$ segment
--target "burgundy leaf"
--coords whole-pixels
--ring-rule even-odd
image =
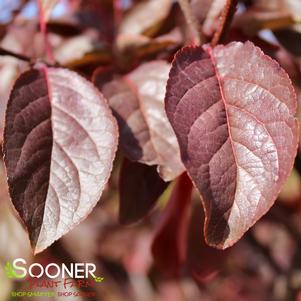
[[[120,200],[119,219],[122,224],[128,224],[136,222],[142,218],[152,209],[160,195],[161,195],[166,188],[168,184],[161,179],[158,174],[155,166],[149,166],[124,159],[122,167],[120,177],[119,190],[120,188]]]
[[[89,214],[98,201],[110,174],[117,145],[118,135],[116,125],[105,99],[89,82],[72,71],[56,68],[41,68],[23,73],[16,82],[9,99],[6,114],[6,122],[4,136],[4,152],[10,193],[13,203],[29,232],[31,243],[37,254],[46,248],[80,222]]]
[[[189,221],[189,210],[191,198],[192,186],[191,180],[189,178],[185,173],[179,177],[173,189],[171,197],[167,205],[166,211],[163,216],[152,244],[152,252],[155,262],[155,263],[160,270],[170,276],[178,276],[182,265],[186,259],[186,252],[187,232]]]
[[[185,170],[180,158],[180,151],[176,137],[167,118],[164,108],[164,102],[165,88],[170,68],[169,64],[163,61],[157,61],[155,62],[145,63],[123,78],[119,79],[115,79],[104,85],[102,83],[104,79],[100,79],[109,75],[101,73],[94,75],[94,81],[108,99],[111,106],[118,121],[120,132],[120,138],[123,149],[126,155],[129,159],[149,165],[158,165],[158,169],[161,176],[164,180],[169,181],[176,177]]]
[[[170,74],[165,101],[167,114],[177,136],[180,145],[182,160],[195,184],[202,196],[206,212],[205,235],[208,244],[221,248],[227,248],[236,242],[273,204],[284,182],[291,171],[296,153],[298,141],[298,125],[294,115],[296,111],[296,96],[290,80],[285,72],[279,65],[251,43],[234,42],[224,46],[218,46],[214,48],[186,47],[176,55]]]

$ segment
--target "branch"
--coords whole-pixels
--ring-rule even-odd
[[[187,23],[191,30],[195,38],[196,42],[197,46],[198,45],[202,44],[203,37],[202,36],[201,30],[197,19],[193,13],[192,10],[191,6],[188,0],[178,0],[178,2],[182,10]]]
[[[222,41],[230,25],[235,12],[238,1],[239,0],[227,0],[224,11],[223,12],[221,16],[221,22],[219,28],[215,33],[213,37],[211,42],[211,46],[214,47]]]
[[[46,61],[34,58],[29,57],[3,48],[1,46],[0,48],[0,56],[10,56],[15,58],[26,62],[30,64],[31,65],[33,65],[39,62],[49,67],[58,67],[61,66],[57,63],[56,63],[53,64]]]
[[[33,64],[33,59],[27,56],[13,52],[14,51],[7,50],[3,48],[0,47],[0,55],[6,56],[10,56],[16,58],[20,60],[25,61],[31,64],[32,62]]]

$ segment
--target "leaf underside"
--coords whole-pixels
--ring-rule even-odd
[[[212,49],[208,47],[186,47],[178,52],[173,62],[169,77],[165,101],[166,112],[179,141],[182,160],[195,185],[201,194],[206,213],[205,226],[205,237],[208,244],[220,248],[227,248],[236,242],[273,204],[284,182],[291,171],[296,153],[298,138],[298,125],[294,116],[296,112],[296,95],[287,74],[279,65],[251,43],[234,42],[225,46],[220,45]]]
[[[16,82],[9,99],[6,114],[6,121],[4,137],[4,156],[8,178],[9,189],[13,204],[27,227],[32,245],[36,253],[42,251],[76,225],[88,215],[99,199],[110,174],[117,145],[118,135],[115,122],[103,96],[87,81],[75,73],[64,69],[45,68],[33,69],[22,74]]]

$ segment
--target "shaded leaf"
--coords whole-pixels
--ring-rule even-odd
[[[186,261],[186,252],[187,232],[189,221],[189,207],[191,199],[192,185],[191,181],[185,173],[179,177],[173,189],[172,194],[161,220],[152,244],[152,252],[155,263],[160,270],[170,276],[179,276],[182,264]]]
[[[117,127],[105,99],[89,82],[75,73],[64,69],[43,67],[23,73],[17,80],[11,93],[6,112],[6,122],[4,136],[4,153],[10,194],[15,207],[27,227],[32,245],[36,253],[40,252],[62,236],[86,217],[98,201],[110,174],[117,145]]]
[[[135,222],[144,217],[154,206],[157,200],[167,187],[168,183],[164,182],[159,176],[154,166],[149,166],[124,159],[120,176],[119,193],[120,191],[120,200],[119,219],[122,224],[127,224]]]
[[[176,177],[184,171],[184,168],[180,158],[179,146],[175,135],[168,121],[164,108],[164,97],[166,84],[170,65],[163,61],[158,61],[143,64],[126,76],[120,79],[115,79],[104,85],[102,83],[105,77],[109,76],[106,72],[102,72],[94,76],[94,81],[109,101],[119,124],[121,144],[125,153],[129,159],[149,165],[158,165],[159,172],[163,179],[168,181]]]
[[[283,184],[291,171],[296,153],[298,141],[298,125],[294,115],[296,111],[296,95],[290,80],[283,69],[250,42],[243,43],[235,42],[227,45],[204,49],[188,47],[177,53],[170,74],[165,101],[167,114],[179,141],[183,163],[202,196],[206,212],[205,233],[206,241],[211,245],[220,248],[227,248],[236,242],[273,204]]]

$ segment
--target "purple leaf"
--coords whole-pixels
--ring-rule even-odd
[[[122,166],[119,185],[120,191],[120,200],[119,219],[122,224],[130,224],[138,221],[146,215],[153,208],[161,194],[162,194],[168,185],[168,184],[161,179],[158,174],[155,166],[149,166],[125,159]]]
[[[10,194],[15,207],[27,227],[35,253],[39,253],[79,223],[88,215],[99,200],[111,171],[117,145],[118,136],[116,123],[104,98],[92,84],[72,71],[56,68],[41,68],[23,73],[16,82],[10,96],[6,113],[6,122],[4,136],[4,153]]]
[[[206,212],[205,235],[208,244],[220,248],[227,248],[233,244],[272,206],[292,168],[298,144],[298,125],[294,116],[296,112],[296,95],[290,80],[285,72],[279,65],[251,43],[234,42],[225,46],[218,46],[214,48],[187,47],[177,53],[170,74],[165,101],[167,114],[177,136],[180,145],[182,160],[195,185],[201,194]]]

